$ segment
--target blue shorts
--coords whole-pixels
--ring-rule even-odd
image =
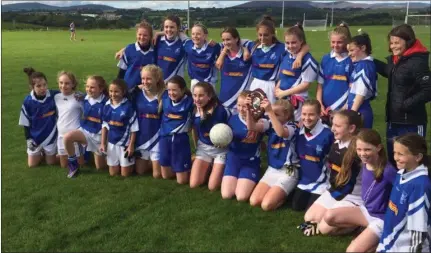
[[[178,134],[165,136],[161,137],[159,142],[160,158],[159,162],[161,166],[166,167],[171,167],[175,173],[184,172],[190,171],[192,163],[191,160],[191,152],[189,140],[189,137],[187,133]]]
[[[70,32],[75,32],[75,29],[70,29]]]
[[[256,183],[258,183],[260,176],[260,158],[256,157],[250,158],[254,160],[246,159],[241,159],[236,155],[230,151],[227,154],[226,163],[224,172],[224,176],[232,176],[238,178],[248,179]]]

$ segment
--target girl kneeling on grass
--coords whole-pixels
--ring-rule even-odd
[[[376,252],[430,252],[430,244],[431,232],[430,228],[431,216],[430,202],[431,196],[431,182],[430,178],[431,174],[431,158],[427,154],[427,145],[425,139],[421,136],[415,133],[410,133],[394,139],[394,159],[399,170],[391,193],[388,207],[385,214],[383,232]]]
[[[159,108],[162,95],[165,90],[165,83],[164,83],[162,70],[157,66],[152,64],[144,66],[141,72],[141,89],[135,89],[133,97],[135,98],[134,104],[136,109],[139,128],[136,139],[136,150],[137,154],[136,165],[136,173],[140,175],[152,170],[153,178],[161,178],[160,164],[159,162],[160,156],[160,151],[159,147],[161,118],[159,112]]]
[[[348,252],[368,252],[375,250],[383,229],[383,217],[388,205],[388,202],[394,179],[396,175],[396,170],[388,161],[385,150],[383,146],[381,138],[377,131],[370,129],[362,129],[356,137],[356,152],[362,163],[361,180],[361,196],[363,204],[359,206],[343,207],[328,210],[323,218],[324,222],[330,226],[342,229],[350,228],[363,227],[367,228],[362,233],[353,240],[347,249]],[[349,148],[353,149],[354,145],[349,147],[348,153],[355,152]]]
[[[136,133],[139,129],[138,121],[136,119],[136,113],[132,103],[126,98],[128,90],[126,82],[121,79],[115,79],[109,86],[109,94],[110,98],[107,102],[103,109],[103,118],[102,133],[100,151],[107,154],[107,164],[109,167],[109,172],[111,176],[120,174],[125,177],[129,176],[133,171],[133,166],[135,162],[133,154],[134,154],[135,147]]]
[[[103,108],[108,100],[108,94],[106,82],[101,76],[91,76],[87,78],[86,87],[86,92],[87,94],[83,102],[83,117],[80,123],[80,128],[76,130],[73,130],[64,135],[64,144],[68,157],[68,165],[70,172],[68,176],[73,177],[78,170],[79,166],[75,152],[74,142],[86,147],[86,151],[93,152],[96,169],[103,169],[106,165],[106,161],[99,149],[101,142],[102,120],[102,116]]]
[[[260,181],[254,190],[250,198],[250,204],[253,206],[261,206],[263,210],[268,211],[273,210],[281,206],[284,202],[287,196],[296,187],[298,180],[298,173],[297,169],[299,160],[296,155],[295,148],[296,136],[297,128],[294,122],[294,109],[288,100],[277,100],[272,106],[266,98],[261,104],[269,118],[271,128],[267,131],[268,137],[267,153],[268,155],[268,168]]]
[[[304,218],[305,222],[300,227],[307,236],[318,234],[320,232],[324,234],[342,233],[345,231],[334,231],[337,229],[329,226],[323,219],[328,210],[340,207],[362,205],[361,192],[361,187],[360,172],[361,168],[359,159],[356,154],[356,151],[352,147],[348,153],[349,145],[356,146],[351,141],[358,132],[362,125],[361,115],[354,111],[350,110],[343,110],[335,113],[331,129],[334,134],[335,141],[332,145],[327,158],[327,166],[330,171],[330,175],[329,180],[330,184],[330,188],[321,195],[305,214]]]
[[[235,194],[238,201],[248,201],[249,198],[255,186],[259,179],[260,169],[260,143],[263,137],[263,133],[269,129],[269,123],[266,119],[261,119],[257,122],[251,122],[254,121],[251,114],[250,109],[251,104],[250,91],[242,91],[237,100],[237,106],[238,114],[232,116],[229,120],[228,124],[232,129],[233,135],[233,139],[229,146],[229,150],[227,154],[225,172],[222,180],[221,193],[223,199],[231,199]]]
[[[323,124],[320,118],[321,111],[321,105],[317,100],[309,99],[304,102],[302,109],[301,117],[303,125],[297,136],[296,147],[297,154],[300,160],[299,181],[292,198],[292,209],[299,211],[308,209],[325,191],[328,187],[328,169],[325,164],[325,159],[330,150],[331,146],[334,142],[334,137],[332,132],[327,126]]]
[[[30,94],[26,96],[22,105],[19,120],[19,125],[24,126],[24,131],[27,144],[28,166],[31,168],[39,165],[44,155],[47,164],[52,165],[56,163],[57,135],[57,129],[56,125],[57,117],[56,104],[55,106],[54,95],[59,91],[53,91],[48,89],[46,76],[42,72],[37,72],[32,68],[24,68],[24,72],[27,74],[31,90]]]
[[[187,87],[184,78],[178,75],[171,78],[167,83],[167,91],[163,92],[161,104],[162,116],[160,134],[161,138],[159,143],[161,152],[160,155],[160,161],[162,177],[166,179],[174,176],[175,172],[178,184],[187,184],[189,181],[189,173],[191,169],[191,152],[188,132],[189,132],[191,124],[191,116],[193,109],[193,98],[191,92]]]
[[[226,159],[227,147],[215,147],[209,137],[209,133],[212,127],[219,123],[223,123],[227,124],[230,114],[223,106],[219,100],[212,85],[205,82],[198,82],[193,89],[193,95],[194,103],[196,107],[196,111],[193,118],[193,137],[196,149],[196,157],[193,163],[190,179],[190,187],[194,188],[204,183],[207,178],[209,169],[211,169],[208,185],[209,190],[213,191],[219,188],[221,184]]]

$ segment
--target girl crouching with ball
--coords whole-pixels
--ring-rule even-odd
[[[196,148],[196,157],[193,163],[190,179],[190,187],[194,188],[204,183],[212,162],[212,168],[208,184],[209,190],[213,191],[219,188],[221,184],[226,157],[227,149],[226,147],[215,147],[213,143],[211,142],[209,134],[213,126],[219,123],[227,123],[230,113],[223,106],[218,99],[214,89],[211,84],[204,82],[198,82],[193,89],[193,97],[196,108],[196,112],[193,118],[193,137]]]

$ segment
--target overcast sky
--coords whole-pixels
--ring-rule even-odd
[[[84,4],[103,4],[111,6],[118,8],[140,8],[145,7],[153,9],[158,9],[160,10],[172,8],[187,9],[187,1],[2,1],[2,5],[6,4],[24,2],[37,2],[46,4],[50,5],[61,6],[68,6]],[[202,7],[200,8],[213,7],[220,8],[234,6],[248,1],[190,1],[190,6],[193,7]],[[404,1],[350,1],[355,3],[360,2],[365,4],[372,3],[381,3],[390,2],[407,3]],[[324,2],[323,0],[318,2]]]

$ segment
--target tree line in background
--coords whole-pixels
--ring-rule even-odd
[[[155,28],[159,29],[162,22],[168,14],[173,14],[179,16],[185,24],[187,20],[187,10],[172,9],[166,10],[152,10],[144,8],[142,9],[119,9],[109,12],[111,16],[117,16],[117,18],[112,20],[100,16],[104,14],[104,11],[87,10],[83,9],[78,11],[42,11],[2,12],[2,28],[7,30],[14,29],[40,29],[48,27],[51,29],[68,29],[70,22],[73,21],[78,29],[127,29],[132,27],[143,19],[155,25]],[[268,14],[274,17],[277,24],[281,24],[281,8],[244,8],[232,7],[230,8],[190,8],[190,13],[191,25],[195,22],[200,22],[204,24],[208,27],[223,27],[227,26],[242,27],[251,27],[264,14]],[[369,25],[392,25],[393,20],[404,20],[405,14],[405,9],[372,9],[353,8],[349,9],[334,9],[334,25],[344,20],[351,25],[371,26]],[[306,19],[324,19],[328,12],[328,26],[330,22],[331,9],[307,8],[285,8],[284,19],[285,28],[303,20],[303,13],[306,13]],[[99,17],[91,17],[80,15],[89,13],[99,15]],[[417,10],[417,13],[430,13],[430,9]]]

